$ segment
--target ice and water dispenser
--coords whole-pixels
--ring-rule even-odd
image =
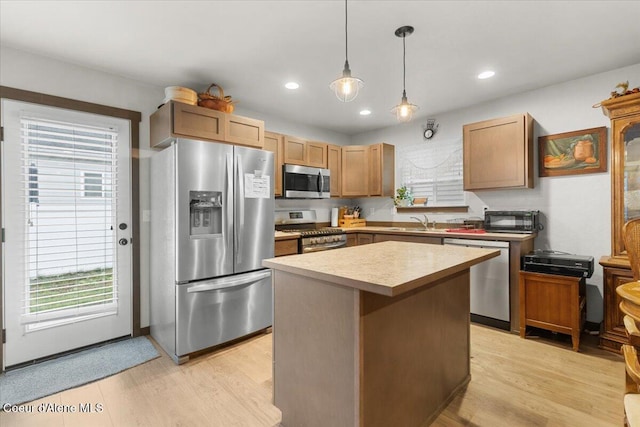
[[[222,206],[222,192],[216,191],[190,191],[190,237],[204,237],[208,235],[222,234],[222,221],[223,217]]]

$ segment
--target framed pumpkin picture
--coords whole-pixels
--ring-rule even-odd
[[[553,135],[538,137],[539,155],[539,176],[542,177],[581,174],[607,172],[607,127],[599,127]]]

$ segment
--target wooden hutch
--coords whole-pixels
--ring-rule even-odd
[[[611,241],[611,254],[600,259],[600,264],[603,268],[603,291],[604,295],[603,320],[603,330],[600,336],[600,347],[618,352],[621,345],[627,343],[623,317],[619,309],[620,298],[615,291],[617,287],[634,279],[624,245],[622,234],[622,228],[625,222],[633,218],[640,217],[640,92],[609,99],[601,103],[603,113],[611,119],[611,169],[612,191],[611,204],[612,218]]]

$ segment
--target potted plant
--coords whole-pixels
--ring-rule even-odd
[[[392,198],[394,201],[394,205],[403,207],[410,206],[412,203],[413,197],[409,189],[404,185],[396,190],[396,196]]]

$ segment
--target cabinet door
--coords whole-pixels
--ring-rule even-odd
[[[381,143],[370,146],[369,182],[369,196],[386,196],[393,197],[395,190],[395,151],[394,146],[388,144]]]
[[[607,100],[602,102],[602,108],[606,115],[611,118],[611,153],[612,205],[612,256],[626,256],[622,233],[622,227],[629,220],[640,216],[640,159],[640,93],[637,93]]]
[[[275,246],[274,253],[276,257],[281,256],[289,255],[298,253],[298,239],[290,239],[286,240],[281,240],[275,241]]]
[[[283,154],[283,137],[282,135],[270,132],[265,132],[264,143],[264,149],[274,153],[274,196],[282,196],[282,176]]]
[[[172,102],[173,106],[173,133],[179,136],[196,139],[200,138],[210,140],[225,141],[225,113],[197,106],[194,106],[178,102]]]
[[[368,196],[369,177],[368,173],[369,169],[369,146],[343,146],[341,151],[342,155],[342,172],[341,176],[342,182],[342,186],[341,197],[364,197]]]
[[[307,148],[306,146],[307,156],[307,166],[323,168],[327,168],[327,161],[328,147],[326,143],[318,142],[307,142]]]
[[[303,139],[289,136],[284,136],[284,155],[283,159],[285,164],[291,164],[307,166],[307,141]]]
[[[616,292],[616,288],[621,285],[633,281],[633,276],[631,270],[603,267],[604,279],[604,302],[603,325],[603,332],[600,338],[600,342],[601,346],[618,350],[621,344],[628,343],[625,326],[623,321],[624,315],[619,309],[621,299]]]
[[[263,121],[235,115],[229,114],[225,114],[225,127],[224,131],[225,135],[225,141],[234,144],[247,146],[262,149],[264,144],[264,123]]]
[[[369,244],[373,243],[373,236],[374,235],[370,234],[358,233],[357,243],[359,245]]]
[[[341,147],[339,146],[329,144],[327,147],[327,165],[331,175],[330,178],[330,193],[331,197],[341,197],[341,166],[342,162],[341,153]]]
[[[528,114],[519,114],[513,116],[464,125],[463,130],[463,164],[464,186],[465,191],[488,189],[533,187],[532,119]]]
[[[347,234],[347,247],[356,246],[358,245],[358,235],[356,234]]]

